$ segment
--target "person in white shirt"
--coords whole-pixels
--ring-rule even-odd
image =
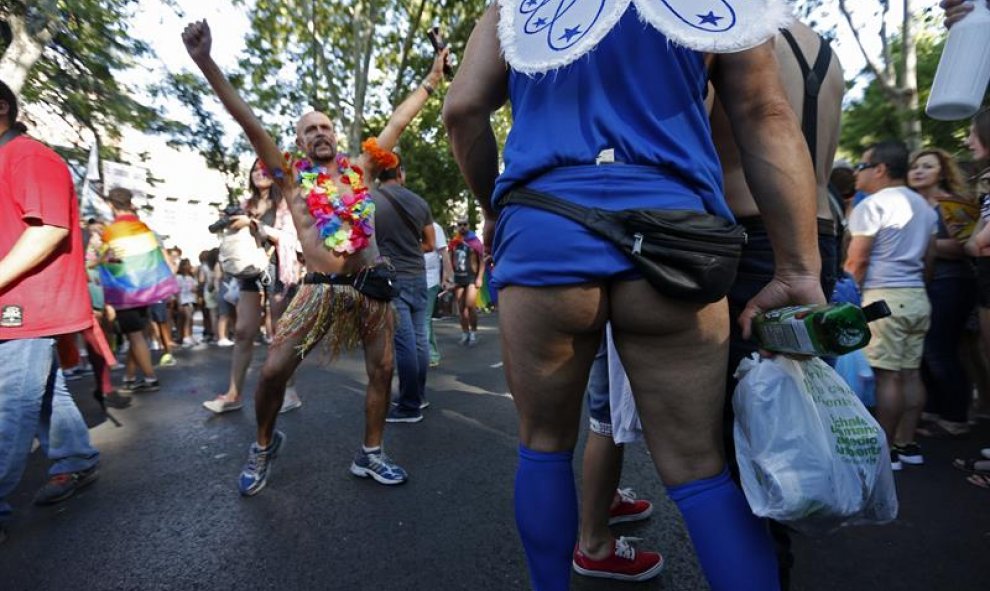
[[[891,310],[891,316],[871,323],[873,337],[866,350],[866,356],[876,375],[877,420],[885,431],[890,448],[892,468],[899,471],[902,463],[919,464],[923,462],[920,449],[913,438],[926,399],[919,370],[921,364],[924,339],[930,324],[931,306],[924,286],[933,268],[937,227],[937,215],[924,198],[906,186],[909,156],[906,146],[900,141],[883,141],[866,150],[862,162],[857,165],[856,188],[870,195],[852,211],[847,228],[851,236],[845,268],[863,289],[863,306],[885,299]]]
[[[450,256],[447,246],[446,236],[442,226],[434,221],[433,225],[435,234],[435,247],[433,251],[424,254],[427,284],[427,303],[426,314],[427,332],[429,347],[429,367],[435,367],[440,364],[441,356],[436,339],[433,324],[433,317],[437,299],[440,293],[448,289],[451,285],[452,270]]]

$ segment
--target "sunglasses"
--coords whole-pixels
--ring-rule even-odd
[[[854,168],[854,172],[860,172],[864,170],[873,168],[879,165],[879,163],[871,163],[861,162],[856,164]]]

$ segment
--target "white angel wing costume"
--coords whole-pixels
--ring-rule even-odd
[[[672,42],[697,51],[715,53],[731,53],[751,48],[773,37],[779,29],[789,25],[794,18],[785,0],[499,0],[500,19],[499,37],[506,60],[513,69],[528,74],[538,74],[566,66],[594,49],[619,21],[632,3],[643,20],[661,32]]]

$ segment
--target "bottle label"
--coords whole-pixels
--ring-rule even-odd
[[[767,349],[785,352],[799,353],[813,355],[817,352],[811,337],[803,320],[792,317],[771,322],[764,323],[759,326],[760,340]]]

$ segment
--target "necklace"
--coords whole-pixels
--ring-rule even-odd
[[[298,184],[307,192],[306,202],[324,245],[327,249],[339,254],[352,254],[367,247],[374,232],[373,222],[375,205],[368,195],[368,189],[363,182],[363,173],[359,167],[351,165],[348,158],[342,154],[338,154],[335,160],[341,183],[350,187],[352,191],[342,195],[328,169],[304,159],[295,162]]]

